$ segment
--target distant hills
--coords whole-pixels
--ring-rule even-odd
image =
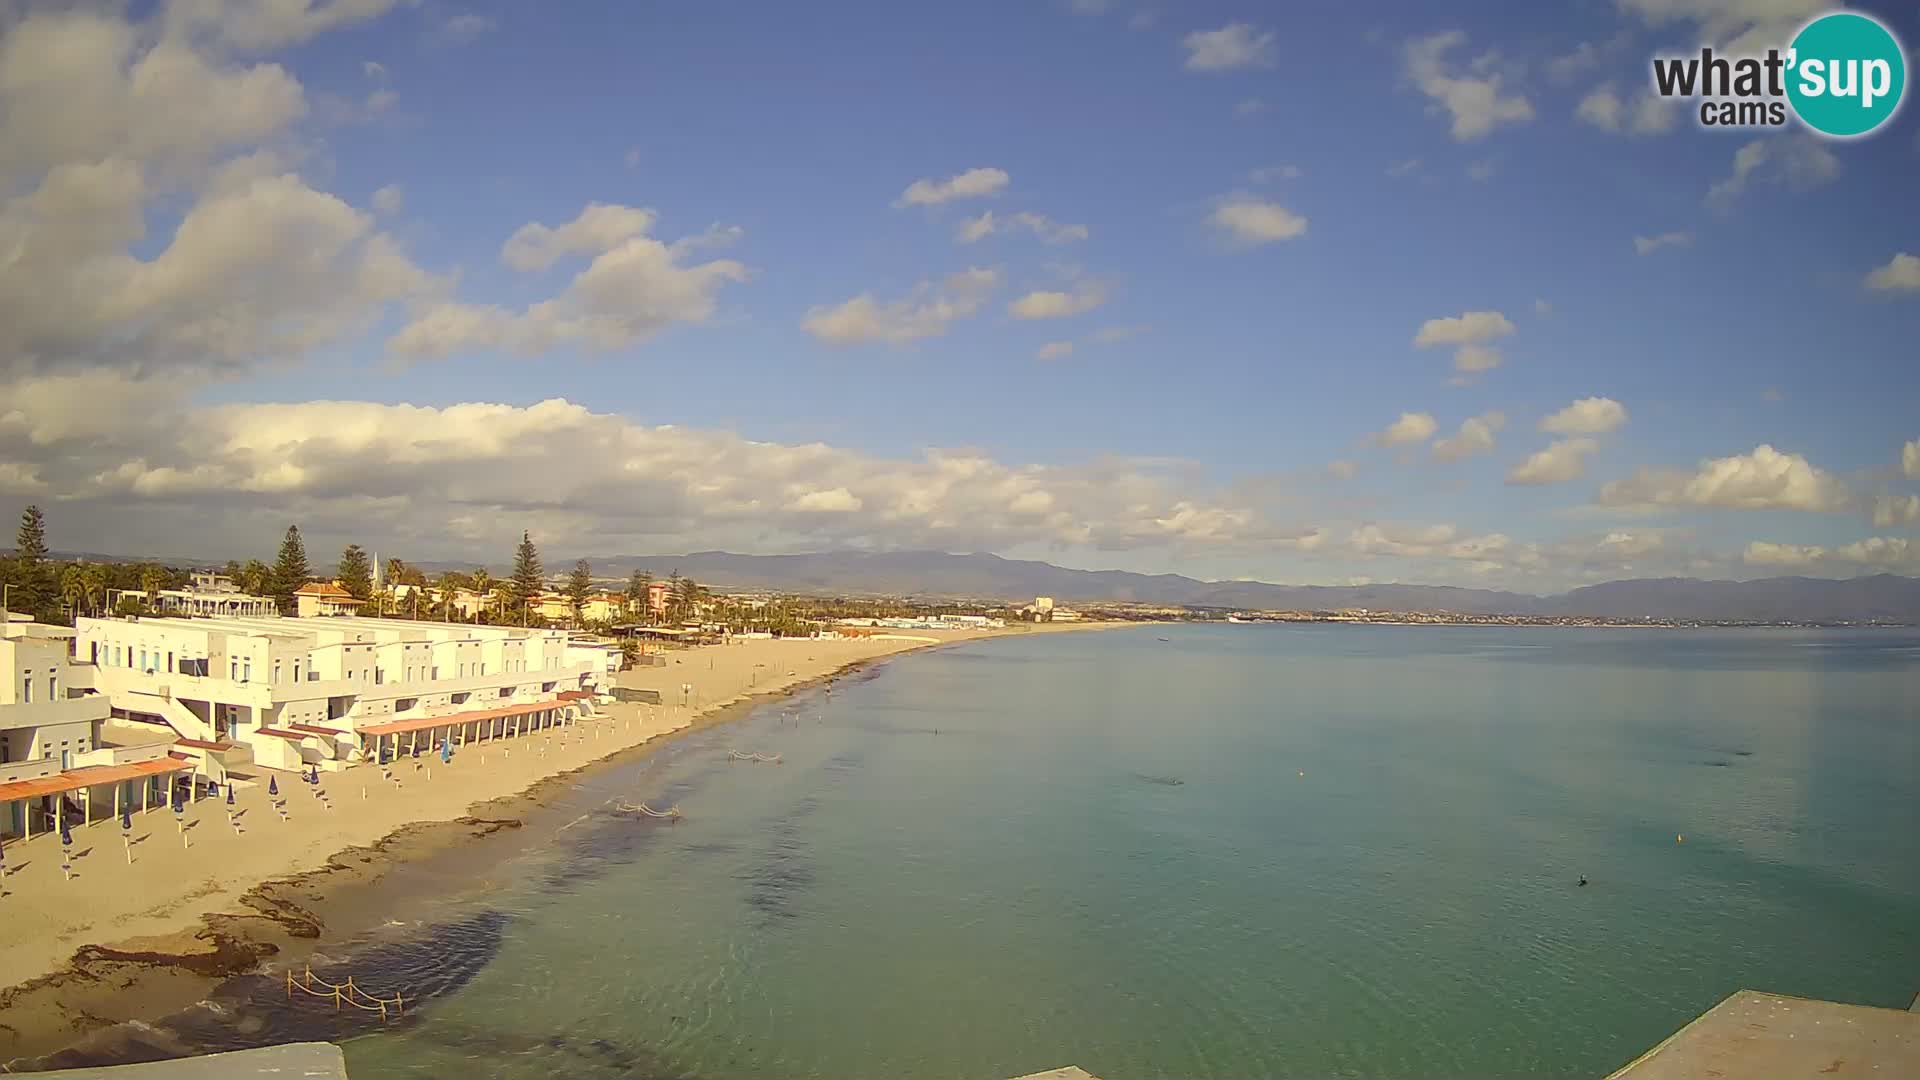
[[[1247,581],[1205,581],[1179,575],[1069,569],[1043,562],[1007,559],[994,555],[933,552],[839,552],[762,556],[710,551],[677,556],[611,556],[592,559],[597,576],[623,576],[642,568],[660,577],[675,571],[715,587],[822,594],[1020,600],[1043,594],[1067,601],[1121,601],[1212,608],[1318,610],[1358,608],[1490,614],[1780,621],[1920,621],[1920,579],[1887,574],[1847,579],[1788,577],[1739,582],[1680,578],[1620,580],[1546,597],[1507,591],[1423,585],[1303,586]]]
[[[1456,613],[1785,622],[1882,621],[1920,623],[1920,579],[1889,574],[1843,579],[1784,577],[1737,582],[1678,578],[1618,580],[1546,596],[1497,590],[1403,584],[1348,586],[1281,585],[1254,581],[1206,581],[1179,575],[1069,569],[1038,561],[929,551],[866,552],[846,551],[785,555],[751,555],[708,551],[668,556],[603,556],[590,559],[598,579],[623,578],[642,568],[661,578],[675,571],[712,587],[824,595],[913,597],[931,599],[1024,600],[1043,595],[1071,602],[1113,601],[1223,609],[1431,611]],[[420,562],[422,570],[474,569],[475,563]],[[63,553],[55,557],[124,562],[124,557]],[[572,563],[571,559],[549,561],[549,570],[557,573]],[[220,564],[177,560],[155,560],[178,566]]]

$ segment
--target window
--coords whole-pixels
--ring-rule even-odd
[[[56,672],[48,675],[47,684],[47,696],[49,701],[58,700],[58,677]]]
[[[249,657],[242,660],[241,675],[241,682],[250,682],[251,676],[251,661]]]
[[[171,650],[166,653],[167,659],[166,669],[169,671],[175,670],[174,654]]]
[[[145,671],[148,667],[148,656],[146,648],[141,648],[139,652],[139,669]]]
[[[282,681],[282,665],[280,660],[276,658],[273,663],[273,670],[272,681],[274,685],[279,685]]]
[[[23,676],[22,685],[22,693],[21,704],[30,704],[32,701],[32,680],[30,674]]]

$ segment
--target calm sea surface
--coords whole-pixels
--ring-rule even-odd
[[[480,899],[449,906],[359,961],[362,981],[436,990],[409,1024],[345,1043],[355,1080],[426,1077],[925,1078],[987,1080],[1074,1062],[1112,1080],[1187,1077],[1601,1077],[1742,986],[1903,1008],[1920,987],[1920,637],[1908,632],[1676,632],[1463,628],[1195,626],[987,641],[904,658],[591,778],[567,797],[585,817],[527,842]],[[687,820],[673,828],[617,812],[618,800],[681,805]],[[727,748],[784,755],[780,766],[728,763]]]

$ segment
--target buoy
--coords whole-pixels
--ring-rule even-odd
[[[1676,844],[1680,844],[1684,843],[1684,835],[1679,833],[1676,837]]]
[[[1305,775],[1304,770],[1300,770],[1299,772],[1299,776],[1302,777]]]

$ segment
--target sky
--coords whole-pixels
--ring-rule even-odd
[[[344,0],[188,0],[96,5],[0,0],[0,514],[40,504],[56,550],[266,559],[288,524],[299,524],[319,562],[350,541],[405,560],[505,560],[523,529],[555,560],[715,549],[768,553],[854,548],[989,551],[1073,566],[1308,583],[1407,581],[1548,591],[1622,577],[1920,573],[1920,110],[1908,107],[1866,139],[1829,141],[1801,127],[1706,130],[1685,105],[1650,97],[1649,57],[1708,44],[1738,51],[1785,45],[1820,0],[1276,3],[1025,0],[962,5]],[[1854,4],[1920,42],[1911,4]]]

